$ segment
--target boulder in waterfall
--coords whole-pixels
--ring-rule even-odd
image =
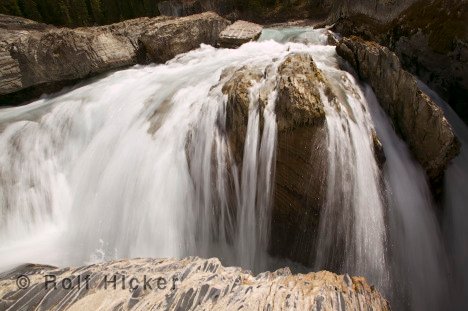
[[[367,80],[375,92],[380,104],[392,120],[396,129],[407,143],[416,158],[425,170],[433,185],[437,186],[441,180],[448,163],[459,153],[460,144],[442,110],[427,96],[419,88],[415,77],[403,69],[397,56],[387,48],[371,42],[353,36],[341,40],[337,47],[337,53],[352,64],[361,78]]]
[[[326,186],[327,148],[327,132],[325,124],[325,114],[320,90],[334,101],[334,95],[327,80],[315,64],[311,56],[305,53],[289,54],[275,71],[270,65],[264,72],[258,68],[245,67],[238,69],[232,69],[222,74],[223,91],[228,97],[226,111],[226,131],[236,162],[241,165],[247,128],[249,111],[251,100],[257,100],[260,111],[260,130],[262,130],[263,118],[263,110],[270,95],[276,87],[278,94],[275,105],[278,134],[273,214],[272,223],[271,252],[276,255],[290,258],[303,263],[309,263],[315,239],[319,218],[319,212],[324,200]],[[265,79],[275,84],[263,83],[255,96],[251,94],[251,87]],[[273,74],[275,79],[270,79]]]
[[[256,40],[260,37],[263,27],[260,25],[242,20],[238,20],[229,26],[220,33],[219,38],[219,43],[221,47],[231,48],[235,48],[240,46],[245,43]]]
[[[94,309],[111,310],[146,310],[150,309],[179,310],[283,310],[293,308],[299,310],[390,310],[389,303],[364,278],[339,275],[325,271],[314,273],[293,275],[287,267],[273,272],[267,272],[254,276],[249,272],[237,267],[223,267],[218,258],[206,259],[191,257],[179,260],[173,259],[138,259],[115,261],[74,268],[61,269],[49,266],[27,264],[0,275],[0,305],[2,309],[33,309],[90,310]],[[28,281],[18,283],[16,279],[28,277]],[[23,289],[19,289],[17,284],[30,285]]]
[[[271,252],[275,255],[292,259],[305,264],[311,264],[311,256],[314,252],[321,207],[325,203],[328,158],[327,147],[327,131],[325,121],[325,113],[322,99],[320,94],[321,90],[333,100],[334,95],[330,88],[329,83],[315,64],[311,56],[305,53],[300,53],[287,56],[278,69],[278,98],[276,104],[276,112],[278,131],[276,173],[272,219]]]
[[[62,85],[67,81],[72,81],[114,69],[149,61],[164,62],[179,54],[199,47],[201,43],[216,45],[219,34],[230,22],[214,13],[209,12],[181,18],[158,17],[154,18],[140,18],[106,26],[78,28],[74,29],[53,27],[20,18],[0,15],[0,25],[7,25],[0,29],[0,85],[0,101],[10,105],[25,98],[20,97],[16,98],[13,93],[37,86],[39,93],[50,90],[45,86]]]

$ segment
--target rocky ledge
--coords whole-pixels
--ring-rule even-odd
[[[145,310],[154,309],[177,310],[390,310],[388,302],[363,278],[338,275],[325,271],[314,273],[293,275],[289,269],[285,268],[272,272],[267,272],[254,276],[249,272],[236,267],[223,267],[217,258],[203,259],[192,257],[181,260],[169,259],[139,259],[116,261],[75,268],[60,269],[55,267],[27,264],[0,275],[0,309],[31,310],[59,309],[64,310]]]
[[[47,90],[42,86],[80,79],[117,68],[150,61],[162,63],[181,53],[187,52],[204,44],[215,45],[221,31],[231,23],[214,13],[208,12],[181,18],[166,17],[140,18],[106,26],[69,29],[71,28],[58,28],[15,17],[0,15],[0,75],[0,101],[6,102],[9,97],[2,96],[40,85],[42,91]]]
[[[459,153],[460,144],[442,110],[425,94],[419,88],[415,77],[403,69],[397,56],[387,48],[374,42],[366,41],[358,37],[353,36],[341,40],[337,47],[337,53],[349,62],[355,69],[361,78],[368,81],[377,95],[380,104],[392,120],[394,125],[409,146],[415,157],[426,171],[433,185],[437,186],[444,174],[445,169],[450,161]]]

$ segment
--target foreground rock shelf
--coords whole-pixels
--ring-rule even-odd
[[[147,310],[151,309],[176,310],[390,310],[388,303],[364,278],[345,275],[340,276],[326,271],[314,273],[293,275],[287,267],[273,272],[267,272],[254,276],[249,272],[236,267],[223,267],[218,259],[201,259],[194,256],[183,260],[167,259],[139,259],[116,261],[76,268],[59,269],[51,266],[25,265],[0,275],[0,309],[43,310],[49,309],[72,310]],[[20,276],[27,276],[30,282],[26,289],[18,289],[18,283],[27,286],[28,282],[17,281]],[[144,288],[144,277],[149,285]],[[48,281],[46,290],[45,280]]]

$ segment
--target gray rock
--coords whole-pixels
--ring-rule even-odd
[[[219,42],[221,47],[234,48],[248,42],[257,40],[260,37],[263,27],[257,24],[245,21],[240,20],[235,22],[222,31],[219,36]]]
[[[439,183],[449,162],[459,153],[460,145],[451,127],[440,108],[427,96],[420,90],[414,76],[401,68],[400,62],[397,56],[387,48],[373,42],[365,41],[357,37],[342,38],[337,48],[338,54],[351,63],[362,79],[367,80],[374,90],[381,105],[393,121],[394,125],[408,145],[416,158],[426,171],[428,176],[434,185]]]
[[[338,275],[325,271],[314,273],[292,275],[288,268],[272,272],[267,272],[254,276],[249,272],[236,267],[223,267],[217,258],[203,259],[191,257],[180,260],[170,259],[139,259],[114,261],[76,268],[62,269],[37,266],[29,272],[25,266],[12,271],[5,275],[0,276],[0,297],[2,309],[33,310],[59,309],[64,310],[148,310],[152,309],[171,310],[321,310],[390,310],[388,302],[362,278]],[[19,290],[16,281],[20,275],[27,275],[30,281],[28,288]],[[45,286],[45,280],[49,281],[47,290]]]
[[[228,21],[211,12],[181,18],[169,18],[165,17],[149,18],[140,18],[107,26],[71,29],[67,28],[57,28],[18,18],[0,16],[0,23],[9,26],[0,29],[0,95],[12,93],[33,86],[83,78],[113,69],[148,61],[164,62],[172,58],[177,54],[187,52],[198,47],[202,43],[215,45],[220,32],[229,25]]]

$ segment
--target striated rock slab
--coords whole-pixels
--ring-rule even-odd
[[[240,20],[235,22],[222,31],[219,36],[219,42],[221,47],[232,48],[238,47],[245,43],[256,40],[260,37],[263,27],[257,24],[245,21]]]
[[[373,42],[365,41],[355,36],[348,38],[343,38],[337,47],[337,53],[351,63],[361,77],[369,82],[374,90],[381,105],[392,120],[396,128],[407,143],[415,156],[425,170],[433,185],[437,185],[440,181],[449,162],[459,153],[460,145],[451,127],[440,108],[427,96],[420,90],[414,76],[402,69],[398,57],[388,49]]]
[[[177,54],[187,52],[197,47],[202,43],[215,45],[220,32],[229,25],[228,21],[211,12],[180,18],[159,17],[155,18],[141,18],[127,21],[107,26],[71,29],[67,28],[57,28],[21,19],[0,15],[0,23],[8,26],[0,29],[0,95],[16,92],[29,87],[50,83],[79,79],[117,68],[147,61],[164,62],[172,58]]]
[[[292,275],[288,267],[272,272],[267,272],[254,276],[249,272],[236,267],[223,267],[217,258],[203,259],[191,257],[182,260],[168,259],[139,259],[116,261],[76,268],[60,269],[48,266],[24,265],[0,276],[0,308],[16,310],[44,310],[49,309],[72,310],[148,310],[152,309],[169,310],[364,310],[390,310],[388,302],[363,278],[338,275],[325,271],[314,273]],[[30,281],[26,289],[18,289],[17,280],[22,275],[27,276]]]

